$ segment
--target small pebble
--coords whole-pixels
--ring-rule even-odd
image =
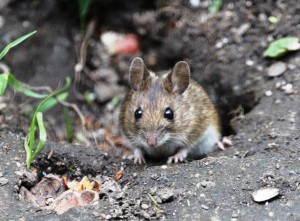
[[[8,179],[7,179],[3,177],[1,177],[0,180],[0,185],[2,186],[7,184],[8,183]]]
[[[156,174],[152,174],[151,177],[150,175],[151,179],[155,180],[159,179],[160,176],[159,175],[155,173]]]
[[[273,95],[273,92],[270,90],[269,90],[265,92],[265,95],[268,96],[268,97]]]
[[[210,209],[209,208],[209,207],[205,205],[201,205],[201,209],[202,208],[206,210]]]
[[[267,76],[268,75],[270,77],[276,77],[281,75],[286,71],[287,67],[285,63],[283,62],[277,62],[273,64],[268,68]]]
[[[287,84],[282,87],[282,88],[286,94],[290,94],[294,93],[293,85],[291,84]]]
[[[238,214],[235,212],[232,213],[232,218],[238,218]]]
[[[143,203],[142,205],[141,203],[141,208],[144,210],[146,210],[150,207],[148,205]]]
[[[162,164],[161,169],[167,169],[169,167],[167,165],[163,165]]]
[[[263,189],[256,190],[256,191],[252,193],[252,197],[255,202],[263,202],[271,199],[279,195],[279,189],[277,188],[261,188]]]
[[[205,188],[210,188],[215,187],[215,182],[209,181],[203,181],[201,182],[201,186],[203,186]]]
[[[220,221],[222,220],[217,217],[212,217],[211,216],[210,221]]]
[[[159,189],[156,193],[157,196],[162,199],[163,202],[167,201],[173,198],[174,194],[173,189],[169,188],[161,188],[163,189]]]
[[[192,7],[196,8],[200,7],[201,3],[201,1],[199,0],[190,0],[190,3]]]
[[[256,63],[252,60],[246,60],[246,65],[248,66],[252,66]]]
[[[143,212],[142,214],[145,219],[150,219],[151,218],[150,214],[144,211]]]

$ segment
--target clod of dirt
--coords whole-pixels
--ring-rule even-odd
[[[36,173],[27,171],[25,170],[21,170],[19,171],[15,171],[15,173],[19,178],[20,182],[18,183],[23,186],[28,186],[32,187],[33,186],[38,182],[38,178]]]
[[[175,194],[174,193],[173,189],[167,188],[168,187],[160,189],[156,192],[156,196],[160,198],[158,199],[161,199],[162,203],[169,202],[173,200]]]
[[[287,69],[287,67],[285,63],[283,62],[277,62],[273,64],[268,68],[268,73],[267,73],[269,77],[276,77],[282,75]]]
[[[271,199],[279,195],[279,189],[277,188],[261,188],[263,189],[256,190],[256,191],[252,193],[253,200],[256,202],[263,202]]]
[[[92,190],[84,190],[81,192],[75,192],[71,190],[68,190],[55,199],[52,204],[48,207],[48,209],[53,210],[55,210],[59,215],[65,212],[71,208],[81,206],[86,206],[98,201],[99,200],[99,196],[97,192]]]
[[[124,195],[124,191],[118,183],[112,178],[105,176],[96,176],[95,180],[96,180],[101,183],[102,183],[101,190],[100,188],[100,193],[108,195],[110,198],[111,199],[117,200],[122,199]]]
[[[215,182],[211,181],[202,181],[201,184],[202,187],[207,188],[212,188],[216,186]]]

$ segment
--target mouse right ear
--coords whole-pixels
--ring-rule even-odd
[[[140,89],[141,83],[149,77],[149,71],[145,65],[143,61],[140,57],[135,57],[130,66],[129,73],[129,80],[131,88],[135,91],[137,91]]]

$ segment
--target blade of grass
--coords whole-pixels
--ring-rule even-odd
[[[48,94],[40,94],[30,90],[21,84],[20,83],[11,73],[4,73],[0,75],[0,97],[4,93],[7,87],[7,85],[10,85],[13,89],[22,93],[26,95],[27,96],[40,99],[48,96]]]
[[[36,157],[40,152],[42,150],[46,143],[47,137],[46,129],[44,125],[43,119],[43,115],[42,112],[38,112],[36,115],[36,119],[38,127],[39,133],[39,140],[38,145],[32,157],[32,159],[36,158]]]
[[[31,32],[17,39],[10,43],[4,48],[0,54],[0,60],[7,54],[10,49],[16,46],[31,36],[37,32],[38,31],[34,31],[32,32]]]
[[[67,99],[68,95],[68,94],[69,93],[66,92],[62,93],[58,95],[54,98],[53,97],[48,100],[48,101],[44,103],[44,105],[39,108],[39,111],[44,113],[45,112],[53,107],[58,104],[58,100],[61,101],[65,101]]]
[[[26,156],[27,162],[27,167],[30,168],[31,163],[44,147],[46,140],[46,130],[43,123],[43,119],[42,114],[40,111],[44,104],[53,97],[66,92],[70,86],[71,84],[71,80],[68,76],[66,79],[66,83],[64,87],[52,93],[41,102],[36,109],[34,113],[29,131],[29,137],[30,138],[26,137],[24,146],[26,152],[27,158]],[[40,138],[37,148],[34,150],[35,133],[36,127],[37,125],[38,127]]]

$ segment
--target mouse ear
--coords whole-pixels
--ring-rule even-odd
[[[149,76],[149,71],[145,65],[142,59],[138,57],[135,57],[130,66],[129,73],[129,80],[131,88],[135,91],[139,90],[142,82],[148,78]]]
[[[168,90],[174,93],[182,94],[187,88],[188,88],[190,80],[190,69],[188,63],[184,61],[179,61],[181,62],[177,62],[172,70],[167,76],[167,81],[165,85]]]

